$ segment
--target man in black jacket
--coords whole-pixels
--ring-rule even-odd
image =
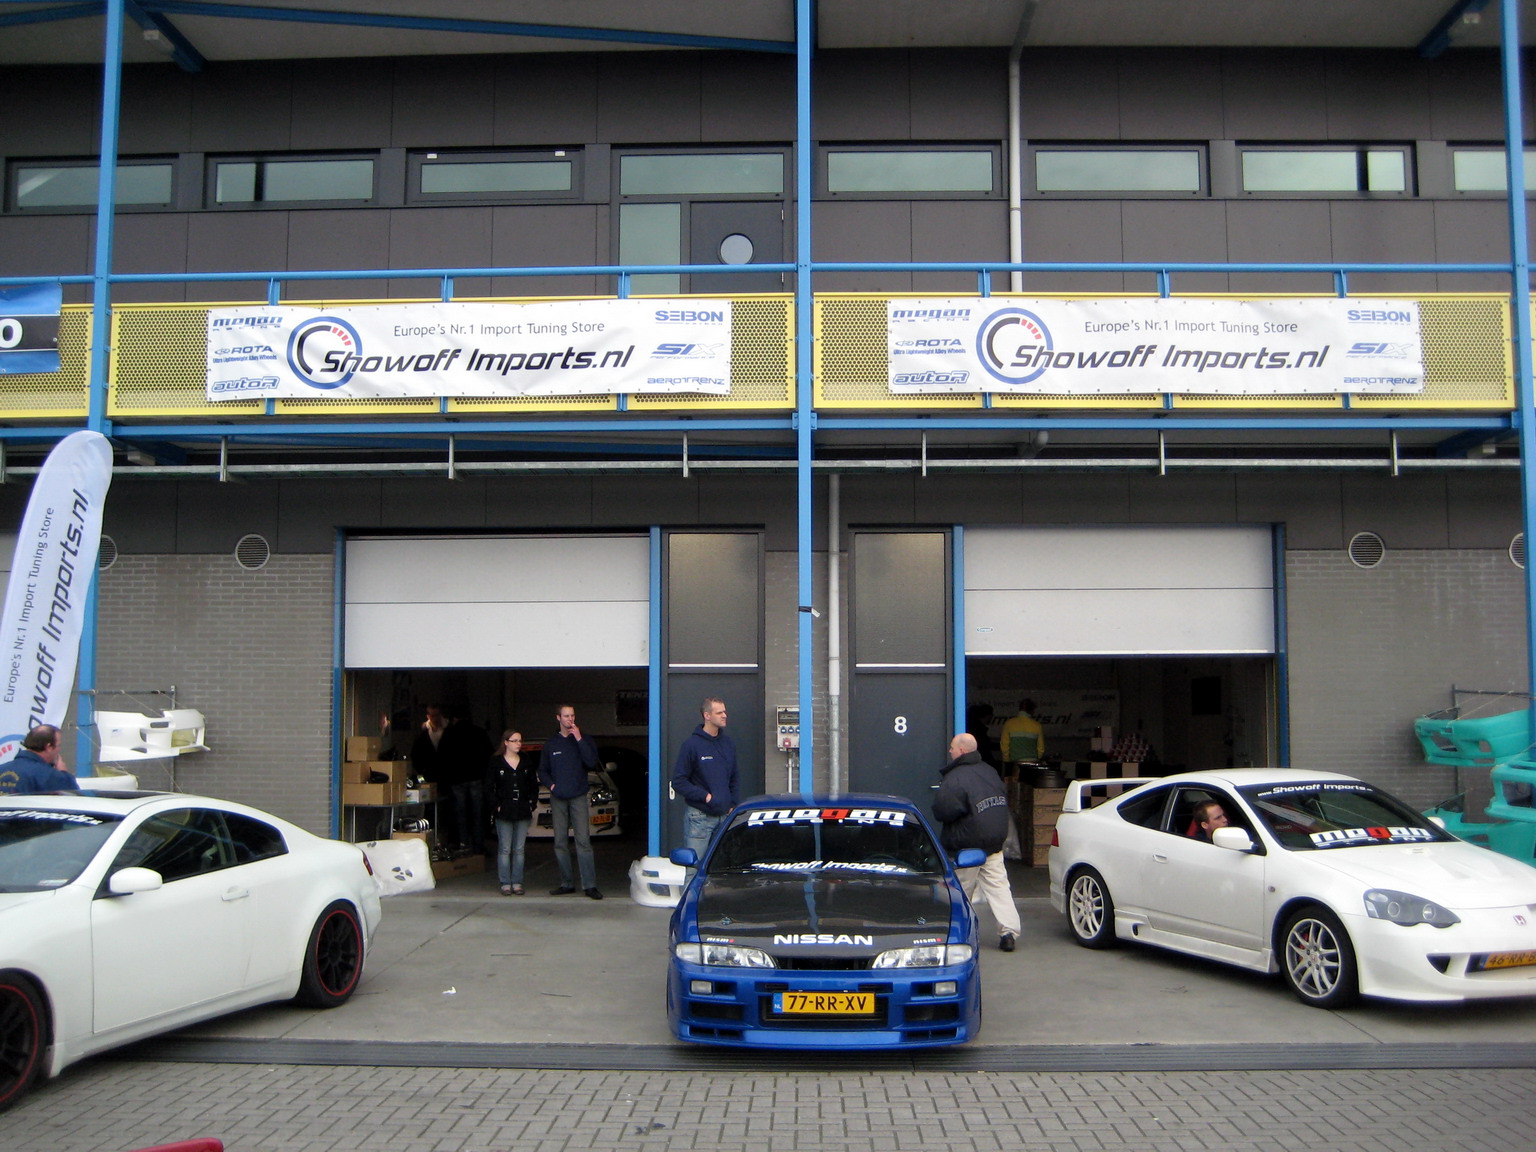
[[[997,922],[1000,949],[1013,952],[1022,924],[1011,894],[1002,850],[1011,826],[1004,785],[994,769],[980,758],[974,736],[963,732],[955,735],[948,746],[949,761],[942,770],[938,794],[932,812],[941,825],[941,844],[953,856],[963,849],[976,848],[988,853],[985,863],[978,868],[959,869],[956,873],[972,902],[979,887]]]

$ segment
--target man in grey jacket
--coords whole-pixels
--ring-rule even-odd
[[[994,769],[979,757],[975,737],[965,732],[955,734],[948,747],[949,761],[941,771],[941,781],[932,812],[941,825],[941,844],[952,856],[965,848],[976,848],[988,853],[982,866],[957,870],[957,875],[973,904],[978,887],[992,911],[999,930],[999,946],[1003,951],[1014,952],[1022,925],[1012,896],[1002,850],[1011,826],[1004,785]]]

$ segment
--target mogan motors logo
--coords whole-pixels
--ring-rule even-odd
[[[303,322],[294,331],[288,342],[288,363],[291,370],[299,379],[315,388],[329,390],[342,386],[351,379],[362,360],[360,336],[351,325],[337,317],[319,316]]]
[[[1037,315],[1020,308],[1005,308],[993,313],[984,320],[978,331],[976,353],[986,371],[998,380],[1011,384],[1024,384],[1036,379],[1050,366],[1052,358],[1048,354],[1053,348],[1052,337],[1045,323]]]

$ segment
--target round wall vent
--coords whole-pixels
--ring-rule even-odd
[[[1526,568],[1526,544],[1525,535],[1522,531],[1512,539],[1508,548],[1509,557],[1516,567],[1522,569]]]
[[[1374,532],[1362,532],[1356,534],[1350,541],[1348,547],[1349,558],[1357,566],[1363,569],[1368,569],[1379,565],[1384,557],[1385,547],[1382,538]]]
[[[114,539],[110,535],[103,534],[100,539],[97,561],[97,567],[100,572],[111,568],[115,563],[118,557],[118,549]]]
[[[235,557],[242,568],[249,570],[258,570],[264,567],[270,558],[271,552],[269,543],[260,534],[249,534],[242,537],[236,545]]]

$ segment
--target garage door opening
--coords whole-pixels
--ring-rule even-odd
[[[973,658],[967,661],[967,712],[980,708],[1001,764],[1022,757],[1001,742],[1002,729],[1026,701],[1033,704],[1046,760],[1070,766],[1104,762],[1140,765],[1125,774],[1161,775],[1181,771],[1269,765],[1276,762],[1274,660],[1268,657],[1125,657],[1105,658]],[[1067,776],[1095,774],[1087,768]]]
[[[363,669],[346,673],[347,731],[381,737],[381,759],[395,762],[406,777],[452,774],[445,766],[411,761],[430,706],[437,706],[484,745],[482,776],[506,731],[517,730],[524,738],[524,755],[537,762],[544,741],[558,730],[555,714],[563,704],[573,705],[582,734],[595,740],[603,768],[593,782],[593,844],[602,888],[605,876],[610,887],[625,885],[629,862],[644,854],[648,816],[648,674],[645,668],[542,668],[467,668]],[[422,799],[381,806],[346,806],[343,835],[359,840],[387,838],[396,832],[427,834],[435,848],[444,849],[460,824],[439,778]],[[534,891],[559,883],[551,852],[552,834],[547,804],[541,804],[527,841],[528,889]],[[470,844],[494,868],[495,833],[488,803],[483,809],[478,838]]]

